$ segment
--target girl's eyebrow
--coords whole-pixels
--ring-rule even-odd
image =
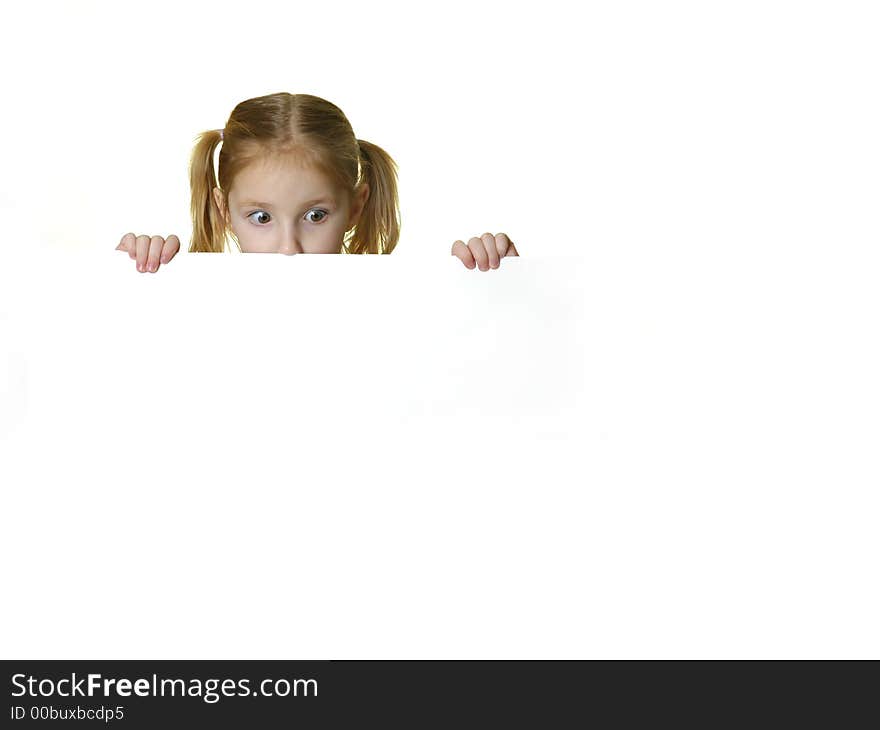
[[[270,209],[274,207],[274,206],[268,203],[256,201],[249,201],[240,203],[240,207],[258,207]],[[309,206],[319,203],[330,203],[334,202],[330,198],[320,197],[307,201],[302,205]]]

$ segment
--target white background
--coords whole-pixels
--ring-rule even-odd
[[[2,653],[7,658],[682,657],[878,657],[878,585],[878,262],[880,26],[872,3],[444,3],[433,8],[377,3],[31,3],[6,10],[0,54],[3,63],[0,300],[0,472],[2,483]],[[236,102],[280,90],[318,94],[343,107],[358,137],[380,144],[399,162],[403,232],[393,257],[215,257],[182,255],[152,276],[112,249],[125,231],[189,237],[187,158],[195,134],[222,126]],[[468,271],[448,255],[453,240],[486,232],[508,232],[522,254],[496,271]]]

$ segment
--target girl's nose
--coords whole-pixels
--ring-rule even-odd
[[[291,255],[303,252],[302,246],[296,239],[292,240],[284,241],[281,245],[279,252],[287,255]]]

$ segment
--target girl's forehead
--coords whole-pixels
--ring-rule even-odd
[[[280,196],[285,198],[305,195],[309,197],[319,197],[324,196],[335,199],[337,191],[330,178],[319,169],[313,166],[273,160],[263,160],[247,166],[238,175],[232,186],[234,197],[239,200],[270,200]]]

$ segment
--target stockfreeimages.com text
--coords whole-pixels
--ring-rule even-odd
[[[146,697],[178,696],[201,697],[208,703],[218,702],[221,697],[265,696],[318,696],[317,679],[262,679],[252,690],[249,679],[202,679],[159,678],[154,673],[151,679],[143,678],[136,679],[103,677],[99,674],[90,674],[80,677],[74,673],[67,677],[57,680],[16,674],[12,676],[13,697],[80,697],[100,695],[106,698],[139,696]]]

